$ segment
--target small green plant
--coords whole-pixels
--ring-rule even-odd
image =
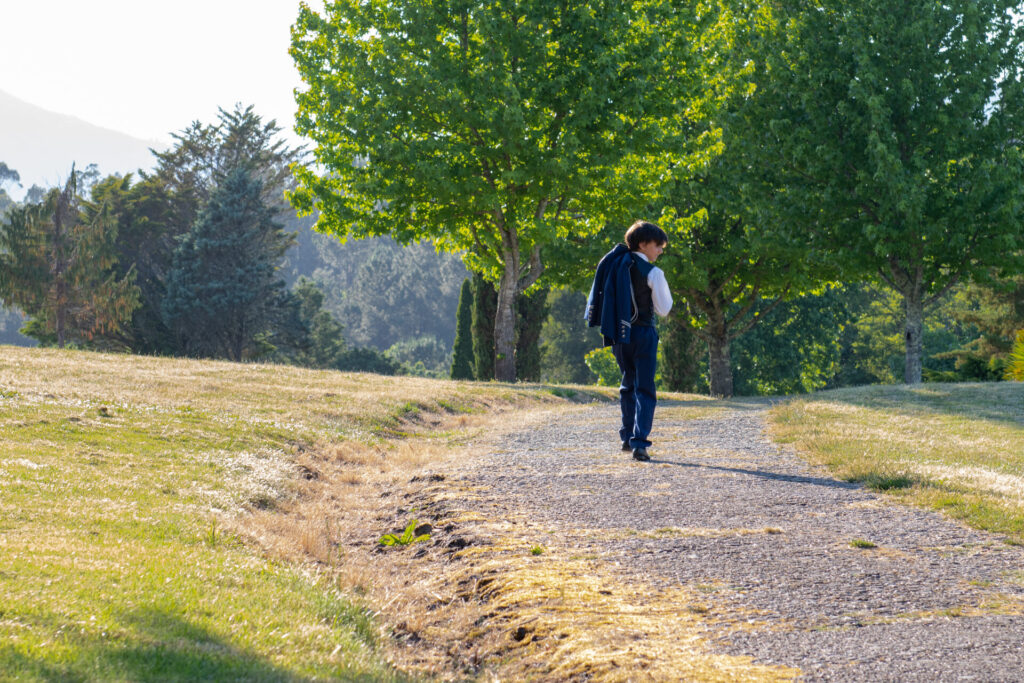
[[[216,520],[211,520],[208,530],[204,535],[205,542],[210,546],[216,546],[218,542],[218,533]]]
[[[575,398],[578,392],[572,389],[557,387],[553,387],[549,389],[550,393],[557,397],[570,399]]]
[[[855,548],[867,549],[876,548],[877,546],[876,544],[870,541],[863,539],[854,539],[849,543],[850,547]]]
[[[889,474],[874,472],[858,479],[869,489],[880,492],[911,488],[915,482],[913,477],[902,474]]]
[[[535,545],[530,551],[532,555],[537,556],[543,554],[544,550],[541,546],[537,545]]]
[[[417,542],[429,540],[430,534],[422,534],[418,536],[415,535],[415,530],[417,526],[417,520],[413,519],[407,526],[401,535],[391,534],[385,534],[379,540],[379,544],[385,546],[405,546]]]

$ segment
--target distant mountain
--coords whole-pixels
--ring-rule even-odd
[[[125,134],[96,126],[71,116],[55,113],[27,103],[0,90],[0,160],[20,174],[22,188],[7,188],[13,197],[20,199],[26,190],[34,184],[48,188],[64,181],[68,176],[73,161],[80,170],[92,163],[97,164],[102,174],[125,173],[152,168],[154,159],[149,147],[163,148],[160,143],[138,139]]]

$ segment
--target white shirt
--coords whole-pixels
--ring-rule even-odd
[[[664,272],[659,268],[654,266],[648,275],[647,282],[652,292],[652,297],[653,307],[656,314],[662,317],[667,316],[671,309],[673,304],[672,298]],[[648,256],[638,251],[631,252],[645,261],[649,262]]]

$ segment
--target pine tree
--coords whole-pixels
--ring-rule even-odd
[[[450,377],[454,379],[471,380],[475,378],[474,365],[472,326],[473,306],[473,295],[470,279],[466,278],[462,285],[459,300],[456,324],[456,331]]]
[[[235,361],[262,356],[273,350],[272,339],[277,321],[290,315],[289,296],[276,269],[292,240],[273,219],[274,212],[262,199],[262,184],[240,167],[214,190],[205,209],[175,251],[163,306],[165,321],[178,336],[182,348],[190,355],[227,358]]]
[[[90,344],[98,334],[112,335],[129,320],[139,301],[139,291],[135,284],[135,272],[130,270],[121,277],[116,271],[117,259],[115,245],[117,226],[108,205],[87,204],[78,195],[78,176],[73,169],[64,187],[51,190],[40,204],[27,204],[11,211],[0,233],[0,299],[21,309],[33,319],[26,325],[26,333],[42,341],[64,347],[67,342]]]

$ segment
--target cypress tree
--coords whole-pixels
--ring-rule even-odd
[[[473,277],[473,305],[472,328],[474,361],[476,380],[488,381],[495,378],[495,356],[494,329],[497,306],[497,292],[492,284],[486,281],[481,274],[475,273]]]
[[[472,328],[473,316],[473,294],[470,279],[466,278],[463,283],[461,288],[457,312],[456,329],[450,377],[454,379],[470,380],[475,379],[474,357]]]

